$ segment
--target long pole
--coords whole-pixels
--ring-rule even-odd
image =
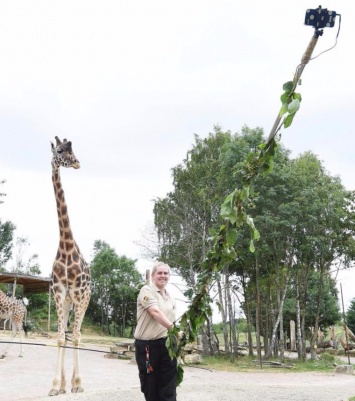
[[[298,84],[300,78],[306,65],[310,60],[313,52],[318,40],[318,37],[322,35],[323,31],[319,30],[316,30],[313,35],[311,40],[308,45],[305,52],[302,57],[301,62],[297,68],[294,76],[293,83],[293,89],[292,93],[294,92]],[[280,128],[279,125],[282,117],[279,113],[270,132],[269,136],[267,140],[267,144],[269,144],[276,134]]]

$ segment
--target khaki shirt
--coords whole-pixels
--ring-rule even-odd
[[[137,301],[137,326],[134,335],[135,338],[141,340],[154,340],[168,336],[167,335],[167,329],[155,320],[150,314],[147,309],[153,305],[157,305],[159,308],[171,322],[175,322],[175,313],[176,305],[175,300],[166,290],[166,298],[158,288],[152,284],[150,285],[144,285],[140,290]]]

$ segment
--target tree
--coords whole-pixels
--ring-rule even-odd
[[[5,196],[6,196],[6,194],[1,192],[0,193],[0,204],[4,203],[3,199],[2,201],[1,198]],[[4,180],[0,180],[0,185],[4,184],[6,181]]]
[[[293,285],[298,311],[297,322],[301,325],[297,334],[302,336],[298,343],[302,348],[299,352],[305,359],[305,349],[307,309],[309,302],[310,279],[314,272],[317,276],[317,287],[315,303],[313,303],[313,320],[314,333],[317,333],[320,323],[322,306],[324,302],[326,291],[330,289],[327,283],[330,270],[334,263],[341,260],[348,268],[354,258],[353,248],[354,222],[354,217],[350,206],[355,202],[353,193],[346,191],[338,177],[332,177],[324,168],[321,161],[311,152],[307,152],[294,160],[290,167],[292,172],[290,182],[294,191],[294,201],[295,205],[294,212],[296,223],[293,230],[295,237],[295,263],[293,269]],[[315,334],[311,339],[311,350],[315,349],[317,339]],[[315,358],[315,353],[311,356]],[[337,296],[336,292],[333,296]]]
[[[142,283],[142,277],[135,266],[136,260],[129,259],[125,256],[118,256],[114,249],[108,245],[105,241],[98,240],[94,242],[94,256],[91,265],[91,273],[93,284],[93,288],[90,305],[88,311],[94,322],[100,324],[101,328],[110,334],[116,335],[125,336],[128,330],[132,331],[135,323],[136,307],[136,300],[139,288]]]
[[[233,306],[229,297],[241,292],[244,299],[243,305],[248,327],[256,326],[258,339],[263,336],[267,357],[273,352],[283,357],[284,343],[284,306],[290,296],[294,301],[300,351],[305,350],[306,322],[312,319],[312,326],[319,327],[325,323],[323,310],[330,308],[329,321],[337,317],[337,294],[329,277],[330,266],[340,259],[349,267],[354,259],[354,218],[353,213],[354,195],[344,189],[339,178],[330,176],[315,155],[309,152],[293,160],[289,156],[289,152],[278,143],[278,151],[271,160],[266,156],[259,159],[262,130],[243,127],[241,133],[233,135],[228,131],[223,133],[218,126],[205,140],[195,136],[195,143],[184,161],[173,169],[173,189],[166,197],[155,201],[154,215],[163,258],[180,273],[190,287],[189,295],[199,303],[202,298],[210,301],[210,289],[216,282],[219,293],[219,303],[224,320],[233,320]],[[252,188],[247,185],[256,170],[269,168],[272,162],[274,167],[271,173],[257,176]],[[232,332],[229,344],[236,348],[237,333]],[[205,305],[203,310],[207,327],[209,308]],[[255,248],[253,241],[260,237],[255,229],[254,220],[261,237]],[[225,321],[224,336],[227,342],[227,321]],[[200,320],[197,307],[192,313]],[[314,287],[309,278],[314,274]]]
[[[9,221],[2,223],[0,218],[0,271],[5,271],[5,264],[12,258],[13,238],[14,232],[16,228],[14,224]]]
[[[346,313],[346,321],[345,323],[349,328],[352,332],[355,332],[355,299],[354,297],[351,301]]]
[[[30,275],[40,275],[41,272],[38,260],[38,254],[34,254],[27,258],[27,252],[30,245],[28,238],[21,237],[17,237],[16,240],[14,249],[15,251],[15,259],[13,264],[10,268],[10,273],[18,273]]]
[[[252,129],[244,126],[240,133],[232,135],[229,131],[223,132],[217,125],[212,132],[204,140],[195,135],[195,143],[182,163],[172,169],[174,190],[164,198],[155,201],[154,210],[155,223],[162,250],[161,258],[166,261],[183,277],[190,288],[188,295],[192,296],[199,290],[196,286],[196,276],[201,273],[202,265],[211,246],[210,242],[211,232],[224,222],[220,215],[220,206],[224,198],[235,186],[236,179],[238,184],[238,178],[234,174],[236,166],[243,162],[246,156],[251,150],[255,151],[262,139],[263,132],[260,128]],[[227,297],[231,295],[230,274],[227,273],[221,290]],[[233,317],[234,313],[228,305],[220,302],[220,306],[226,305],[223,315],[225,319]],[[233,342],[235,346],[233,352],[237,353],[236,344],[236,333],[233,333]],[[212,333],[207,333],[211,342],[214,337]],[[209,344],[210,349],[214,349],[214,344]],[[231,267],[225,266],[226,271]]]
[[[295,160],[286,160],[281,165],[276,156],[273,172],[266,177],[256,179],[254,185],[257,195],[255,199],[255,209],[251,212],[261,236],[253,255],[261,261],[260,265],[261,329],[267,351],[265,356],[270,356],[272,352],[283,351],[283,331],[282,318],[289,321],[290,317],[281,311],[285,302],[288,309],[292,303],[294,315],[292,319],[297,321],[299,357],[305,356],[306,327],[314,326],[317,333],[319,327],[337,322],[339,314],[335,284],[329,276],[330,267],[338,260],[345,260],[348,267],[354,258],[353,249],[354,221],[351,208],[353,201],[353,194],[345,189],[338,178],[330,176],[325,170],[320,161],[309,151]],[[247,293],[251,290],[251,299],[256,298],[254,278],[251,274],[247,288]],[[238,249],[238,256],[248,260],[245,253]],[[326,317],[325,310],[330,311]]]
[[[151,260],[158,260],[162,252],[161,249],[161,245],[158,238],[157,231],[156,227],[154,226],[153,222],[149,222],[146,226],[142,232],[141,239],[133,242],[141,249],[141,255],[144,259]]]

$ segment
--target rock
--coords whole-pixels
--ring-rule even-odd
[[[197,354],[186,354],[184,358],[184,362],[187,364],[200,364],[202,362],[202,358],[201,355]]]
[[[344,374],[353,375],[353,366],[351,365],[338,365],[337,367],[336,365],[335,372],[337,373]]]
[[[188,353],[192,353],[194,349],[194,346],[191,344],[186,344],[184,347],[184,351]]]

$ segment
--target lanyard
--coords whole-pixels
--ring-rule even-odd
[[[149,345],[146,345],[145,349],[146,353],[146,364],[147,374],[151,373],[153,370],[153,368],[150,363],[149,354]]]

